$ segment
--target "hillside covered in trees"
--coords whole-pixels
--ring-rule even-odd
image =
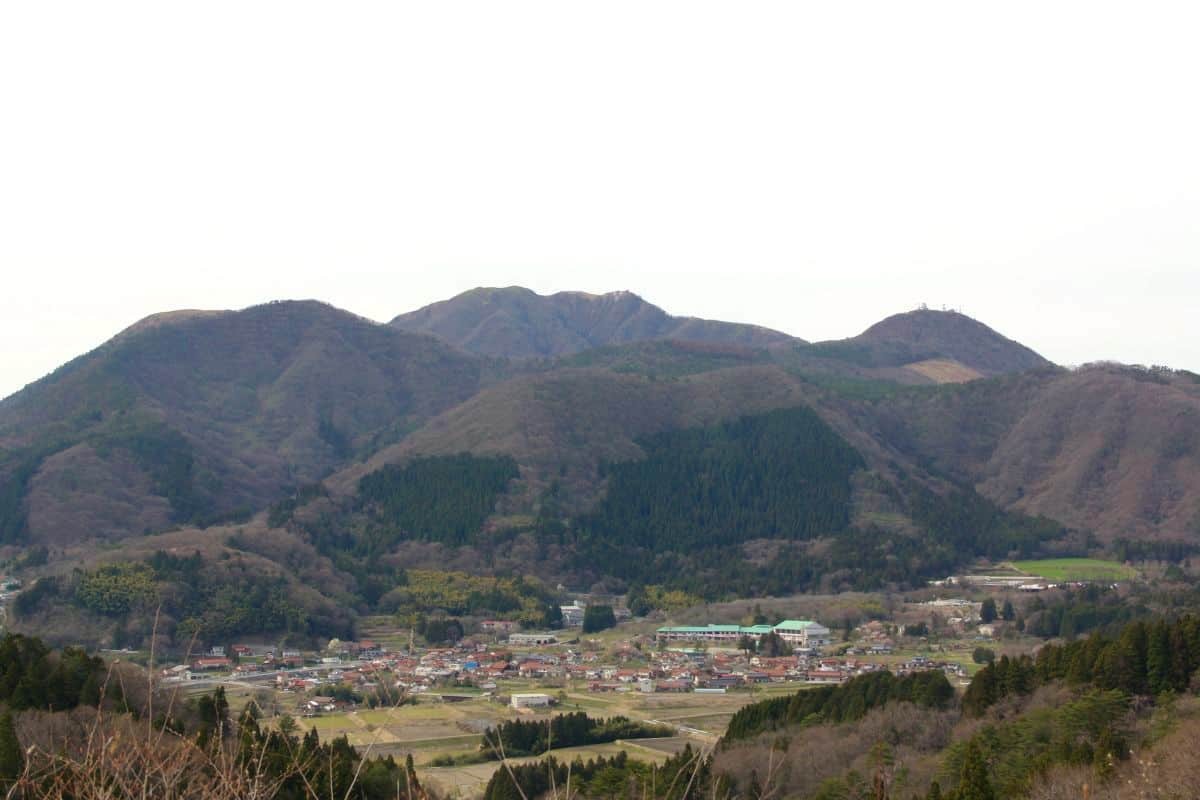
[[[380,612],[453,618],[448,606],[423,606],[402,588],[410,571],[456,573],[656,596],[677,592],[705,599],[915,586],[977,559],[1095,554],[1185,559],[1200,547],[1194,512],[1200,493],[1200,382],[1185,372],[1104,365],[1065,371],[963,315],[925,310],[898,315],[847,341],[812,344],[756,328],[673,318],[633,296],[540,298],[507,290],[477,292],[386,327],[316,302],[277,303],[229,312],[168,314],[144,321],[0,403],[0,549],[34,590],[14,622],[53,636],[101,628],[112,640],[145,636],[145,601],[118,612],[80,599],[73,574],[146,561],[158,549],[182,559],[202,551],[204,580],[158,575],[175,625],[196,621],[215,638],[258,624],[262,633],[312,636],[353,629],[355,616]],[[518,356],[498,333],[485,343],[497,352],[467,353],[457,346],[506,319],[531,351]],[[270,576],[254,599],[266,613],[244,614],[233,597],[247,592],[227,558]],[[496,604],[515,614],[512,598],[468,604],[480,612]]]

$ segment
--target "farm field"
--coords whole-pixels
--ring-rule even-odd
[[[395,708],[367,709],[295,719],[301,731],[315,729],[324,741],[345,735],[350,743],[375,755],[413,756],[415,764],[448,795],[476,795],[499,765],[495,762],[436,767],[429,764],[442,756],[462,757],[477,754],[482,730],[503,720],[519,718],[546,719],[550,714],[524,714],[482,697],[450,704],[425,696],[416,704]],[[654,720],[679,727],[690,734],[664,739],[631,741],[554,751],[556,757],[569,759],[614,755],[623,750],[643,760],[662,760],[681,749],[688,740],[699,746],[711,745],[724,731],[733,712],[749,703],[800,689],[797,685],[761,687],[752,692],[734,692],[724,695],[614,693],[590,694],[581,684],[562,690],[542,689],[552,693],[563,691],[562,703],[553,709],[552,714],[583,710],[596,717],[624,716],[640,720]],[[526,684],[510,688],[533,691],[541,688]]]
[[[1087,558],[1062,558],[1012,562],[1015,568],[1028,575],[1056,581],[1119,581],[1130,580],[1138,576],[1138,572],[1134,569],[1118,562]]]

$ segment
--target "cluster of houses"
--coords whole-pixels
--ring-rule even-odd
[[[954,663],[935,661],[919,656],[909,661],[893,665],[864,661],[851,657],[821,657],[802,653],[780,657],[749,656],[738,652],[709,652],[697,650],[669,650],[656,652],[650,664],[633,668],[598,667],[588,672],[590,690],[596,692],[720,692],[762,684],[795,682],[815,684],[839,684],[859,675],[888,669],[899,674],[927,670],[941,670],[952,676],[966,678],[964,667]]]
[[[894,626],[872,621],[859,626],[855,644],[836,658],[821,650],[832,642],[830,629],[812,620],[785,620],[773,625],[717,625],[662,627],[651,637],[634,637],[606,653],[571,644],[561,644],[555,633],[520,632],[513,621],[485,620],[480,629],[507,642],[464,640],[453,646],[393,653],[373,641],[333,642],[320,654],[246,645],[217,647],[188,663],[163,671],[166,677],[180,680],[210,678],[260,681],[284,693],[296,693],[298,713],[311,715],[344,709],[356,695],[369,698],[379,688],[387,695],[431,693],[448,702],[484,693],[522,710],[542,708],[555,700],[535,689],[585,685],[593,692],[680,692],[717,693],[767,683],[841,683],[859,674],[886,669],[898,672],[938,669],[955,676],[966,676],[960,666],[916,657],[906,663],[886,665],[862,657],[892,654]],[[790,655],[771,657],[737,649],[744,636],[756,640],[772,633],[794,648]],[[530,691],[509,693],[519,681],[528,681]],[[954,609],[967,617],[971,608]],[[343,688],[331,693],[331,685]]]
[[[606,654],[575,647],[529,647],[512,643],[487,644],[464,641],[453,647],[432,648],[414,652],[390,652],[373,642],[333,642],[322,654],[235,645],[227,652],[218,647],[189,663],[166,671],[167,676],[201,678],[224,673],[233,678],[258,680],[282,693],[294,693],[298,715],[311,716],[353,708],[353,696],[369,697],[379,688],[389,694],[428,694],[449,702],[477,695],[462,692],[467,687],[527,712],[554,704],[554,697],[537,689],[584,684],[592,692],[717,693],[768,683],[836,684],[865,673],[886,669],[898,672],[939,669],[953,676],[966,677],[960,666],[917,657],[906,663],[887,665],[855,656],[891,652],[885,626],[868,623],[858,651],[839,657],[822,656],[816,645],[829,642],[829,630],[813,622],[792,620],[773,626],[709,626],[690,629],[708,634],[711,627],[722,638],[692,637],[693,644],[731,641],[726,627],[737,629],[737,636],[775,632],[797,645],[793,655],[769,657],[736,650],[736,638],[730,647],[681,646],[653,648],[649,639],[635,637]],[[658,641],[675,641],[681,629],[659,629]],[[512,691],[515,682],[529,681],[529,691]],[[331,685],[352,690],[332,692]]]

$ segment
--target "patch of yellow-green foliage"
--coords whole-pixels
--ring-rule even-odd
[[[1012,562],[1014,567],[1024,573],[1054,581],[1123,581],[1137,578],[1138,572],[1131,567],[1115,562],[1089,558],[1062,558]]]
[[[665,611],[676,611],[696,606],[703,602],[702,598],[687,593],[681,590],[668,589],[659,585],[648,585],[643,588],[646,601],[651,607]]]
[[[472,614],[485,611],[500,618],[513,619],[529,625],[542,624],[547,606],[553,600],[550,591],[535,577],[502,578],[470,575],[465,572],[413,569],[407,571],[407,583],[388,592],[382,604],[395,609],[398,617],[403,618],[431,610],[441,610],[454,615]]]
[[[154,570],[146,564],[126,562],[102,566],[93,571],[82,573],[75,591],[76,600],[84,607],[101,614],[116,615],[152,605],[157,596],[157,588]]]

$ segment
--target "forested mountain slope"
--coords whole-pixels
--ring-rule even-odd
[[[400,332],[313,301],[263,305],[238,312],[166,314],[140,324],[0,403],[0,526],[8,539],[65,543],[93,537],[116,537],[263,508],[288,486],[315,481],[359,452],[398,439],[427,419],[474,394],[485,379],[485,364],[430,337]]]
[[[474,355],[430,334],[400,331],[315,302],[276,303],[235,312],[179,312],[151,317],[0,404],[0,542],[12,558],[40,552],[39,572],[65,574],[56,608],[66,616],[90,614],[71,568],[91,572],[114,560],[145,563],[167,544],[172,558],[192,557],[187,542],[201,546],[204,564],[181,572],[162,561],[150,577],[138,566],[132,586],[172,587],[174,625],[210,606],[225,631],[246,623],[243,575],[219,565],[240,553],[273,577],[271,626],[295,626],[301,609],[327,633],[351,627],[354,613],[394,612],[421,592],[406,588],[406,570],[461,571],[467,577],[523,575],[621,591],[645,584],[665,584],[705,597],[913,585],[982,556],[1085,553],[1127,540],[1152,548],[1157,540],[1200,546],[1200,380],[1189,373],[1111,366],[1063,370],[961,314],[922,311],[891,318],[854,339],[812,345],[761,329],[674,320],[632,295],[538,297],[523,290],[496,290],[500,317],[520,320],[521,337],[555,335],[511,360]],[[482,289],[425,312],[423,327],[460,336],[489,298]],[[503,602],[536,621],[547,601],[540,588],[519,584]],[[670,339],[681,330],[705,341]]]
[[[942,472],[959,476],[1003,507],[1049,516],[1071,526],[1094,532],[1102,541],[1160,539],[1200,543],[1200,382],[1191,373],[1097,364],[1074,371],[1042,370],[926,393],[901,393],[855,410],[861,423],[910,457]]]

